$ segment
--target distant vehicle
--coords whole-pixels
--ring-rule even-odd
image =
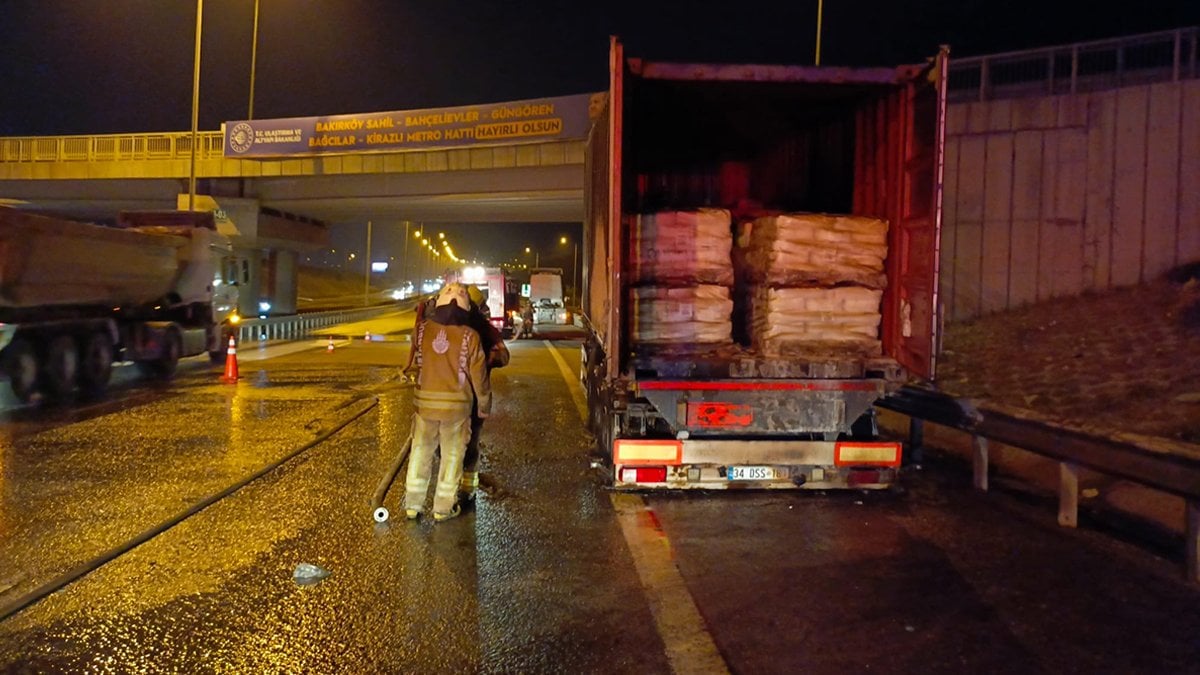
[[[455,271],[447,276],[447,281],[456,281],[475,286],[481,290],[485,297],[485,309],[491,322],[505,339],[510,338],[514,330],[514,314],[517,310],[518,294],[514,291],[517,282],[501,267],[468,266],[459,271]]]
[[[583,378],[591,412],[590,425],[617,488],[886,488],[897,480],[902,460],[902,444],[878,440],[872,406],[911,378],[933,375],[945,100],[946,51],[922,65],[887,68],[679,64],[628,58],[616,37],[611,42],[609,91],[594,102],[595,120],[586,153],[584,240],[590,241],[581,298],[591,335],[584,347]],[[741,234],[784,233],[780,212],[855,222],[870,221],[875,229],[864,236],[882,252],[874,282],[860,288],[882,299],[850,309],[824,301],[779,309],[768,305],[777,288],[756,278],[778,259],[805,260],[803,268],[781,266],[798,290],[838,293],[847,285],[831,278],[830,259],[851,260],[843,269],[861,270],[858,233],[839,232],[819,259],[810,248],[772,249],[769,258],[730,264],[730,279],[672,279],[670,275],[706,259],[733,258],[746,250]],[[848,321],[866,322],[871,353],[829,350],[819,340],[837,310]],[[785,314],[812,322],[812,333],[789,333],[791,353],[774,353],[756,346],[786,328],[777,319]],[[725,220],[710,238],[694,238],[687,225],[712,214]]]
[[[146,374],[162,378],[173,376],[180,358],[208,352],[214,361],[224,361],[229,326],[238,322],[234,258],[229,240],[215,230],[212,214],[171,211],[121,213],[117,228],[29,214],[15,209],[0,207],[0,368],[18,399],[26,403],[38,392],[54,400],[68,397],[77,389],[90,396],[106,389],[114,362],[132,361]]]
[[[529,299],[534,311],[534,324],[559,325],[566,325],[571,323],[570,313],[565,309],[562,280],[562,270],[558,268],[533,268],[530,274],[530,292]]]

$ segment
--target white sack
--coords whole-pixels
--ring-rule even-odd
[[[693,211],[671,211],[638,215],[634,223],[630,266],[635,283],[716,284],[730,286],[733,282],[731,217],[729,211],[722,209],[700,209]]]
[[[761,286],[752,289],[750,325],[752,346],[770,355],[787,350],[824,349],[832,345],[862,354],[876,355],[880,353],[879,331],[882,291],[858,287],[816,288],[770,288]]]
[[[731,341],[733,304],[728,287],[713,285],[702,285],[693,287],[646,287],[634,288],[631,293],[631,314],[632,338],[634,342],[654,344],[683,343],[727,343]]]
[[[786,214],[760,218],[742,228],[738,243],[743,249],[747,278],[751,283],[781,286],[826,285],[853,283],[877,289],[885,288],[884,260],[887,254],[887,221],[857,216],[814,214]]]

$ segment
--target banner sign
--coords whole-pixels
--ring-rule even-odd
[[[371,152],[393,152],[409,150],[539,142],[586,138],[590,123],[589,105],[598,108],[601,93],[446,108],[313,117],[252,120],[226,122],[224,156],[228,158],[264,158]]]

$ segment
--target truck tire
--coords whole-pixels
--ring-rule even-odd
[[[79,369],[79,355],[75,339],[69,335],[58,335],[51,340],[46,351],[42,372],[42,387],[47,395],[55,399],[63,399],[69,397],[75,388]]]
[[[168,329],[163,334],[163,347],[160,355],[157,359],[134,362],[138,370],[145,377],[164,380],[172,378],[175,374],[182,351],[182,342],[178,330]]]
[[[182,339],[180,333],[173,329],[168,329],[164,336],[164,344],[162,356],[153,363],[154,374],[161,379],[170,379],[175,375],[182,352]]]
[[[95,332],[88,336],[81,351],[80,367],[78,376],[80,388],[85,395],[93,396],[101,394],[106,388],[111,377],[113,362],[113,345],[110,337],[104,332]]]
[[[17,338],[5,349],[3,366],[5,374],[8,376],[14,396],[22,403],[27,403],[37,390],[39,375],[39,365],[37,356],[30,342],[22,338]]]

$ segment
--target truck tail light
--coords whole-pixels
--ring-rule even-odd
[[[900,465],[902,455],[901,444],[897,442],[837,442],[835,446],[835,466],[876,466],[895,467]]]
[[[682,455],[682,441],[667,439],[658,440],[636,439],[617,439],[613,445],[613,464],[638,464],[677,465],[681,463]]]
[[[658,466],[660,467],[623,467],[620,474],[621,482],[630,483],[661,483],[666,482],[667,472],[666,467]]]

